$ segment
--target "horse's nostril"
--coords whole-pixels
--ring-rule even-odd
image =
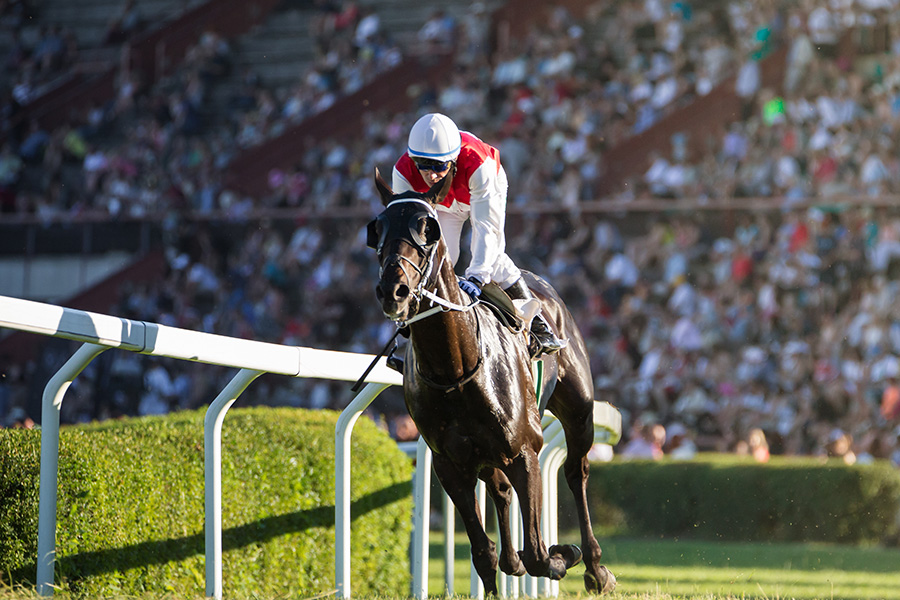
[[[411,291],[408,285],[401,283],[381,283],[375,287],[376,298],[380,302],[388,301],[398,303],[406,301],[410,295]]]

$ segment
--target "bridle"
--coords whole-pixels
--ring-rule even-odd
[[[412,292],[410,303],[415,303],[415,315],[408,319],[395,321],[398,329],[379,356],[385,353],[398,334],[412,323],[425,319],[437,313],[453,311],[466,312],[471,310],[481,302],[476,297],[470,304],[462,305],[440,297],[432,291],[446,259],[446,253],[442,254],[439,262],[435,264],[438,246],[442,234],[436,212],[431,204],[418,198],[396,198],[388,203],[384,211],[401,203],[416,203],[421,210],[412,213],[405,224],[392,223],[383,212],[368,225],[368,245],[376,250],[380,262],[379,271],[379,281],[383,278],[386,268],[396,265],[403,273],[407,281],[411,280],[408,266],[419,275],[419,281]],[[481,323],[475,310],[477,345],[479,349],[476,365],[451,384],[441,384],[431,380],[417,368],[418,375],[428,387],[444,393],[461,388],[475,377],[483,364],[484,351],[481,347]],[[413,247],[423,260],[418,264],[406,256],[396,252],[383,258],[383,249],[391,229],[395,229],[393,239],[399,239]],[[428,226],[433,228],[425,238],[419,231],[419,223],[422,217],[429,219]],[[422,312],[418,311],[426,298],[434,306]],[[378,233],[379,222],[382,229]]]
[[[420,276],[416,287],[411,292],[412,300],[417,308],[415,315],[408,319],[396,322],[400,330],[412,323],[421,320],[440,312],[456,311],[465,312],[473,308],[481,301],[474,299],[469,305],[461,305],[442,298],[430,290],[436,283],[437,276],[446,260],[446,254],[442,255],[439,263],[435,265],[438,243],[442,234],[436,212],[432,205],[418,198],[399,198],[388,203],[385,210],[399,203],[416,203],[423,209],[410,215],[407,228],[399,227],[404,232],[397,237],[412,246],[423,259],[418,265],[408,257],[398,253],[382,258],[383,249],[390,226],[387,216],[382,212],[370,225],[370,242],[376,222],[381,222],[382,230],[374,247],[380,259],[379,280],[383,277],[386,268],[395,265],[401,269],[407,281],[412,279],[407,269],[407,264]],[[431,238],[424,238],[419,232],[416,225],[423,216],[433,221],[429,224],[437,229]],[[424,299],[428,299],[435,306],[423,312],[417,312]]]

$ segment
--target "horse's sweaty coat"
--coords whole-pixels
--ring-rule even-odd
[[[462,517],[471,544],[473,562],[487,593],[497,595],[497,568],[508,574],[560,578],[583,557],[586,564],[585,587],[591,593],[612,591],[616,578],[600,563],[601,549],[592,531],[586,495],[588,464],[586,456],[594,441],[592,381],[585,343],[561,299],[545,281],[525,271],[525,281],[542,304],[543,313],[570,342],[558,355],[558,379],[546,407],[561,421],[568,449],[563,472],[575,499],[581,533],[581,547],[560,544],[547,549],[540,534],[541,486],[538,456],[543,439],[525,333],[513,334],[481,306],[470,307],[468,295],[461,291],[431,206],[442,201],[451,187],[452,172],[425,194],[409,192],[396,196],[376,171],[376,183],[386,208],[368,227],[368,244],[377,250],[381,276],[375,290],[385,316],[404,325],[408,320],[410,334],[404,365],[404,394],[408,411],[434,455],[433,469]],[[484,480],[497,510],[501,542],[500,555],[485,532],[474,491],[477,478]],[[509,508],[513,488],[519,496],[525,534],[525,549],[517,553],[510,537]],[[430,310],[438,303],[450,308],[416,320],[416,315]]]

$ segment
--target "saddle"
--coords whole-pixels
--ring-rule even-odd
[[[522,311],[515,306],[512,300],[500,286],[495,282],[489,282],[482,287],[480,299],[483,305],[490,308],[500,323],[513,333],[517,334],[521,333],[530,322],[527,325],[522,315]]]

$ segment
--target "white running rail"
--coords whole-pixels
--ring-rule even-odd
[[[59,414],[64,395],[74,378],[98,355],[109,348],[117,348],[144,354],[207,363],[241,369],[208,408],[205,419],[206,595],[222,599],[221,453],[221,429],[226,411],[254,379],[266,372],[290,376],[355,381],[375,357],[370,355],[280,345],[198,332],[78,310],[0,295],[0,327],[78,341],[84,343],[47,384],[43,393],[37,571],[36,588],[39,595],[53,595],[56,529],[57,475],[59,443]],[[386,366],[383,357],[366,378],[369,385],[359,396],[371,395],[366,405],[385,387],[402,383],[402,377]],[[347,520],[339,526],[349,534],[349,491],[341,489],[337,492],[347,499]],[[336,502],[336,515],[341,515],[340,504]]]
[[[210,405],[205,415],[205,498],[206,596],[222,600],[221,432],[225,414],[249,384],[265,372],[300,377],[355,381],[374,359],[372,355],[287,346],[204,333],[51,305],[0,295],[0,327],[84,342],[48,383],[43,393],[37,571],[36,588],[39,595],[52,596],[54,580],[60,406],[71,382],[94,358],[111,347],[144,354],[200,362],[241,369]],[[365,379],[368,384],[341,413],[336,426],[335,581],[339,597],[350,598],[350,435],[359,416],[384,389],[391,385],[402,385],[402,376],[387,367],[382,357]],[[417,447],[412,569],[414,597],[427,598],[431,452],[420,438]],[[544,418],[545,444],[540,456],[544,487],[543,533],[548,544],[554,543],[557,529],[556,475],[565,457],[565,443],[558,422],[550,415]],[[621,435],[621,414],[607,403],[594,403],[595,442],[615,444]],[[444,494],[445,533],[445,591],[453,592],[453,508]],[[517,580],[503,576],[500,583],[501,594],[518,596]],[[481,599],[485,591],[472,568],[470,594]],[[557,583],[542,579],[541,595],[558,595]],[[536,598],[539,584],[531,578],[526,578],[525,594]],[[477,495],[484,513],[485,489],[480,482]],[[521,544],[522,533],[515,522],[512,527]]]

